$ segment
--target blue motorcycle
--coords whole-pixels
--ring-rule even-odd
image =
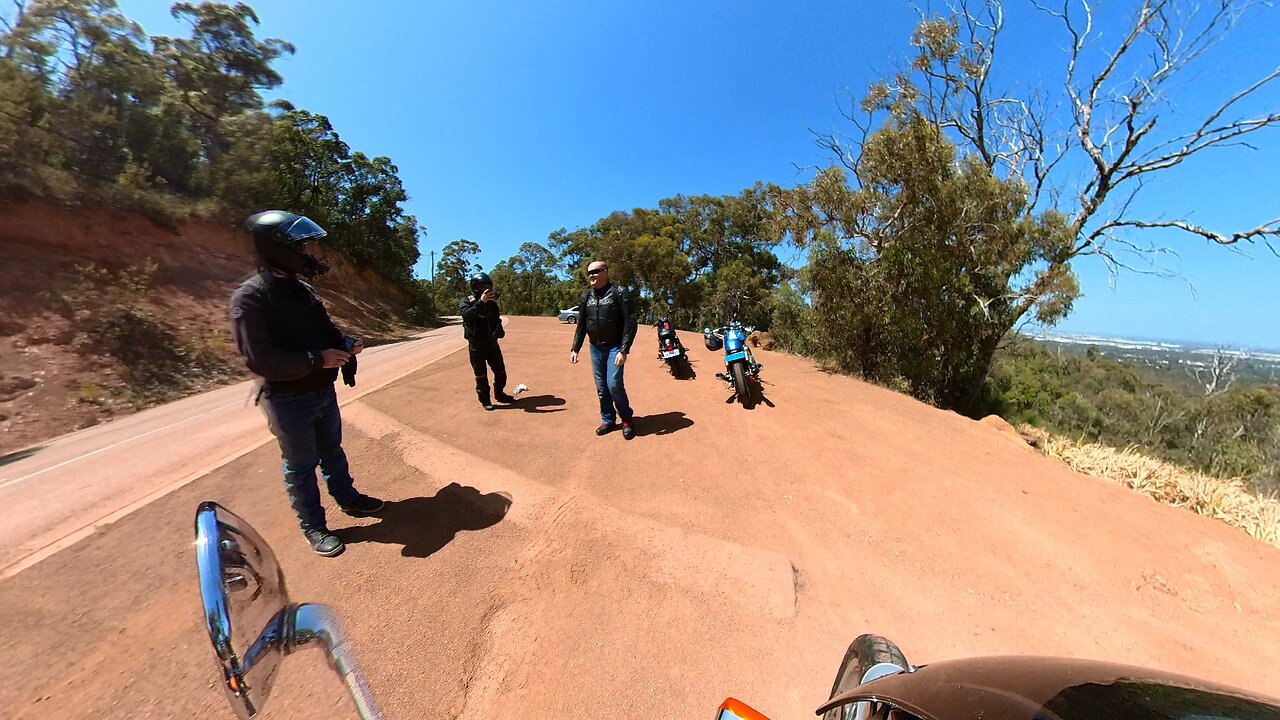
[[[751,408],[754,400],[753,385],[758,386],[760,381],[759,374],[764,366],[755,361],[747,342],[747,335],[755,329],[750,326],[744,327],[736,320],[723,327],[715,329],[704,328],[704,340],[708,350],[717,351],[723,348],[725,356],[726,371],[715,376],[731,385],[744,408]]]

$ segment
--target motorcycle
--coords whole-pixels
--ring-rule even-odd
[[[966,658],[913,667],[895,643],[879,635],[863,634],[851,643],[838,670],[829,699],[815,711],[825,720],[948,720],[960,718],[1086,720],[1102,718],[1133,718],[1243,720],[1280,717],[1280,700],[1200,679],[1146,668],[1103,661],[1056,657],[1015,656]],[[764,715],[732,697],[721,704],[717,720],[769,720]]]
[[[825,720],[948,720],[961,718],[1087,720],[1103,718],[1213,718],[1217,720],[1256,720],[1280,718],[1280,700],[1215,683],[1145,668],[1093,660],[1019,656],[970,658],[912,666],[898,646],[882,636],[866,634],[858,636],[849,646],[838,669],[828,700],[815,711]],[[260,715],[284,655],[315,645],[325,651],[331,668],[344,682],[362,720],[380,720],[381,716],[361,676],[333,611],[323,605],[291,603],[282,571],[270,547],[249,523],[213,501],[199,504],[195,524],[197,567],[203,615],[216,658],[221,667],[221,684],[236,717],[246,720]],[[715,720],[769,720],[765,715],[732,696],[721,703]]]
[[[665,362],[671,369],[673,373],[678,373],[688,361],[687,353],[681,342],[673,325],[668,317],[661,317],[655,324],[658,331],[658,358]],[[673,305],[673,301],[668,298],[667,303],[669,307]]]
[[[755,361],[747,342],[747,335],[755,329],[751,326],[743,326],[736,320],[718,329],[703,328],[704,342],[708,350],[715,351],[724,350],[726,369],[724,373],[717,373],[716,377],[730,385],[745,408],[751,408],[754,400],[753,385],[758,386],[760,381],[759,374],[764,365]]]

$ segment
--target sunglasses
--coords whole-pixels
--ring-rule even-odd
[[[591,270],[587,271],[587,276],[594,276],[603,273],[607,272],[607,268],[603,268],[601,269]]]

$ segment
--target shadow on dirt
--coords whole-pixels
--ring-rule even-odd
[[[338,529],[334,531],[346,544],[369,542],[403,545],[401,556],[425,558],[440,550],[453,540],[459,532],[479,530],[493,526],[504,518],[512,503],[510,496],[500,492],[484,494],[473,487],[453,483],[439,490],[433,497],[419,497],[398,501],[388,501],[375,524]]]
[[[667,435],[692,426],[695,423],[679,410],[655,415],[635,417],[636,435],[641,437],[652,435]]]
[[[671,374],[676,380],[688,381],[696,379],[697,375],[693,360],[686,359],[686,360],[671,364],[668,367]]]
[[[749,402],[743,404],[745,409],[752,410],[762,404],[770,408],[776,407],[775,403],[770,400],[764,392],[764,384],[762,380],[760,383],[750,383],[750,395]],[[739,401],[739,396],[730,384],[729,389],[730,395],[725,399],[725,404],[732,404]]]
[[[496,404],[496,408],[502,410],[508,410],[521,409],[528,413],[549,413],[563,411],[567,400],[553,395],[541,395],[533,396],[523,395],[517,397],[512,404]],[[543,409],[545,408],[556,408],[554,409]]]

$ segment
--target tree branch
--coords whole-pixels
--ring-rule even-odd
[[[1252,241],[1258,238],[1273,237],[1280,237],[1280,217],[1250,230],[1228,234],[1218,233],[1185,221],[1162,221],[1116,220],[1104,225],[1103,229],[1126,227],[1149,229],[1150,228],[1168,228],[1180,230],[1192,234],[1197,235],[1221,245],[1233,245],[1242,241]]]

